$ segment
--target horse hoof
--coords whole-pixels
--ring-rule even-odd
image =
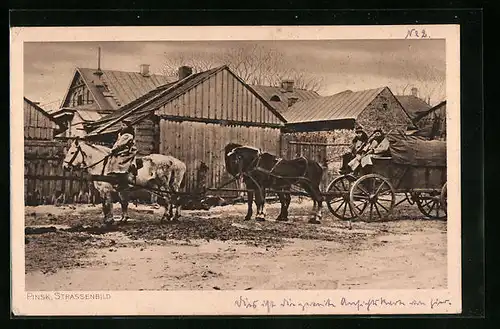
[[[244,221],[248,221],[251,220],[251,217],[246,217],[245,216]]]
[[[275,220],[278,221],[288,221],[288,218],[279,217]]]
[[[265,218],[261,217],[256,217],[256,221],[260,221],[261,222],[265,221]]]
[[[320,224],[321,222],[315,218],[313,218],[308,221],[310,224]]]

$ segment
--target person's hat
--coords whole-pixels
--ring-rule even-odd
[[[129,134],[134,134],[134,130],[133,126],[129,125],[127,125],[121,129],[120,134],[131,133]]]
[[[357,128],[356,126],[355,132],[361,132],[364,130],[362,128],[358,126]]]

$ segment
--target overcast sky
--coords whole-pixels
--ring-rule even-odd
[[[408,84],[417,86],[423,97],[431,96],[431,103],[435,104],[445,98],[445,40],[342,40],[322,41],[262,41],[258,43],[270,48],[280,49],[285,55],[285,62],[291,67],[307,72],[313,77],[317,77],[323,79],[323,87],[319,94],[330,95],[348,89],[352,91],[389,86],[395,94],[400,93],[402,87]],[[57,108],[68,87],[75,67],[88,67],[93,68],[97,66],[97,47],[101,46],[101,69],[107,69],[129,71],[138,71],[140,63],[151,64],[150,70],[154,73],[160,73],[166,57],[186,53],[208,58],[211,54],[250,43],[249,42],[225,41],[209,42],[72,42],[24,43],[24,95],[33,101],[37,101],[49,111]]]

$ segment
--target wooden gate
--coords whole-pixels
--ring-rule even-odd
[[[283,134],[281,144],[281,156],[286,159],[292,159],[301,156],[316,161],[326,168],[322,181],[321,188],[326,189],[328,185],[338,173],[337,172],[341,162],[341,156],[348,151],[350,144],[342,143],[333,143],[329,142],[327,136],[314,134]]]

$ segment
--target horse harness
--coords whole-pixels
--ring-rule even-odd
[[[287,180],[294,179],[295,182],[301,179],[305,179],[306,174],[308,170],[308,160],[304,156],[300,156],[305,162],[305,167],[304,171],[301,176],[295,177],[286,178],[279,175],[273,174],[274,171],[277,167],[283,160],[283,158],[277,158],[277,161],[270,170],[264,168],[259,166],[261,159],[262,153],[259,152],[256,158],[252,161],[251,166],[255,161],[256,164],[254,168],[246,172],[242,172],[241,167],[239,168],[239,172],[243,175],[248,177],[254,181],[254,183],[257,183],[254,178],[250,174],[254,171],[259,171],[265,173],[271,177]]]

